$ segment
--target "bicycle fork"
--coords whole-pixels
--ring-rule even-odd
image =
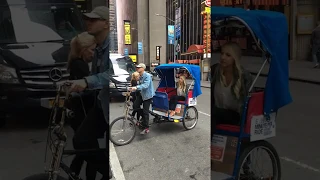
[[[62,141],[55,143],[55,147],[58,147],[56,148],[55,148],[56,152],[52,158],[52,162],[50,171],[49,176],[49,180],[57,180],[58,174],[59,176],[60,168],[60,164],[64,148],[65,144],[65,141]]]

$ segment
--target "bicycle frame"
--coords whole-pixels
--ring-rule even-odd
[[[63,171],[67,173],[70,178],[74,180],[82,180],[81,178],[74,174],[68,166],[62,162],[62,159],[63,155],[75,155],[83,153],[91,153],[105,151],[105,152],[109,151],[105,148],[94,149],[76,150],[66,150],[64,149],[66,144],[67,139],[67,135],[64,129],[66,113],[67,113],[67,109],[64,103],[62,109],[62,114],[60,122],[56,125],[56,118],[57,112],[59,108],[61,96],[61,92],[64,91],[66,92],[66,97],[65,101],[69,99],[70,97],[70,93],[68,89],[69,85],[71,84],[66,84],[58,86],[55,101],[53,108],[53,115],[52,119],[49,123],[49,128],[47,144],[49,140],[51,141],[50,145],[52,146],[51,131],[55,134],[57,138],[55,143],[53,147],[50,147],[52,152],[53,157],[52,157],[49,170],[48,169],[49,176],[49,180],[57,180],[57,178],[60,172],[60,166]]]

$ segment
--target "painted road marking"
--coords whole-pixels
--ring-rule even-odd
[[[119,161],[116,151],[112,142],[110,140],[109,142],[109,152],[111,168],[113,173],[114,179],[119,180],[125,180],[125,177]]]
[[[202,114],[210,117],[211,115],[203,112],[201,111],[197,111]]]
[[[279,158],[283,160],[294,164],[305,169],[307,169],[315,172],[320,173],[320,169],[318,169],[303,163],[298,161],[296,161],[287,157],[281,157]],[[199,113],[210,117],[212,115],[199,111],[198,111]]]
[[[283,160],[294,164],[305,169],[307,169],[315,172],[320,173],[320,170],[318,169],[303,163],[298,161],[293,160],[287,157],[281,157],[279,158]]]

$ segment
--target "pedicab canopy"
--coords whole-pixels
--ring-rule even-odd
[[[276,111],[280,108],[292,102],[292,100],[289,89],[288,52],[288,27],[286,17],[282,13],[260,10],[247,10],[239,8],[217,7],[211,7],[211,16],[212,22],[226,18],[231,17],[237,17],[241,19],[246,23],[248,28],[250,28],[256,37],[256,38],[260,40],[262,44],[264,49],[271,55],[271,60],[269,69],[268,78],[265,87],[264,109],[265,115]]]
[[[175,64],[162,64],[156,67],[155,70],[155,71],[161,79],[159,85],[159,87],[175,87],[175,69],[180,68],[184,68],[188,70],[194,81],[193,93],[193,97],[196,97],[202,94],[201,87],[200,72],[201,74],[200,67],[197,65],[181,64],[177,64],[173,63]]]

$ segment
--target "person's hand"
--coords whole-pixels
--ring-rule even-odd
[[[132,91],[136,91],[137,89],[137,87],[129,87],[129,90]]]
[[[87,87],[87,83],[86,83],[85,79],[82,79],[78,80],[74,80],[70,81],[72,84],[70,90],[72,92],[80,92],[84,91]]]

